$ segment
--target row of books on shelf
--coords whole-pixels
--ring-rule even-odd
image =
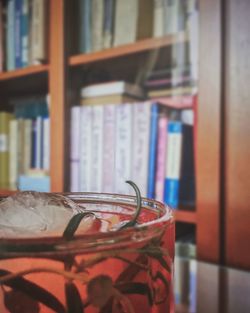
[[[143,38],[158,37],[183,31],[189,28],[190,19],[197,10],[195,0],[190,1],[176,0],[120,0],[78,0],[79,20],[79,41],[80,45],[79,50],[83,53],[87,53],[125,44],[132,43]]]
[[[45,188],[49,192],[49,179],[48,179],[50,151],[50,121],[46,104],[45,97],[41,98],[32,98],[13,101],[14,107],[13,113],[5,112],[0,112],[0,189],[11,189],[15,190],[18,188],[22,190],[27,189],[41,190]],[[35,179],[44,177],[44,179]],[[42,186],[47,184],[46,188]]]
[[[194,149],[193,122],[193,109],[177,109],[158,102],[137,100],[142,96],[137,86],[127,84],[123,82],[111,82],[102,84],[89,86],[82,89],[81,94],[81,106],[74,106],[71,110],[71,150],[70,154],[71,182],[70,191],[112,192],[129,194],[133,191],[125,184],[125,180],[133,180],[139,187],[143,196],[157,199],[177,208],[179,203],[188,204],[193,204],[195,200]],[[190,100],[195,101],[195,96],[189,96]],[[173,99],[169,98],[170,104]]]
[[[6,3],[0,0],[0,72],[5,70],[8,71],[25,67],[29,65],[39,64],[46,61],[48,53],[47,48],[47,38],[48,0],[7,0]]]

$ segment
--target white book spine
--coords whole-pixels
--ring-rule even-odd
[[[103,159],[103,113],[104,107],[100,105],[101,106],[94,106],[92,110],[92,115],[93,119],[92,124],[92,168],[91,175],[92,179],[91,184],[91,191],[96,192],[101,192],[102,190]]]
[[[81,110],[80,106],[73,106],[71,110],[71,122],[70,129],[71,135],[70,133],[71,144],[70,157],[71,161],[79,161],[80,155],[80,132],[81,114]]]
[[[116,105],[105,105],[104,108],[103,143],[103,192],[107,192],[111,193],[116,191],[114,189],[115,169],[115,132],[116,118],[115,114],[116,110]]]
[[[116,137],[115,174],[115,189],[117,193],[124,193],[128,194],[132,193],[131,188],[125,182],[132,179],[131,167],[132,151],[132,129],[133,125],[132,118],[132,105],[127,103],[116,107]]]
[[[92,0],[92,50],[95,51],[99,51],[103,49],[103,30],[104,10],[104,0]]]
[[[43,120],[43,163],[43,169],[47,171],[49,171],[50,167],[50,118],[48,117],[44,119]]]
[[[178,18],[179,8],[179,1],[182,1],[180,0],[167,0],[168,2],[167,6],[165,8],[165,16],[164,23],[165,21],[164,29],[166,30],[165,33],[168,34],[173,34],[178,32],[179,28]]]
[[[17,141],[18,135],[18,119],[14,119],[10,121],[9,138],[9,158],[10,156],[9,165],[9,175],[10,187],[11,189],[15,189],[17,188],[18,168],[18,145]]]
[[[24,122],[24,161],[23,159],[24,165],[24,173],[26,174],[31,167],[31,145],[32,147],[31,140],[32,122],[32,120],[30,119],[25,119]]]
[[[92,144],[91,146],[92,140],[92,107],[90,106],[82,106],[81,108],[81,112],[80,117],[81,115],[80,134],[80,191],[84,192],[85,191],[90,191],[91,189],[91,178],[92,172],[91,174],[92,160]]]
[[[141,195],[145,197],[147,196],[148,176],[149,146],[150,130],[151,106],[151,102],[140,102],[142,103],[137,103],[133,105],[133,144],[132,173],[133,180],[138,186],[141,192]]]
[[[181,132],[173,131],[172,133],[171,129],[168,133],[167,138],[168,142],[168,146],[166,158],[167,158],[166,172],[166,176],[170,179],[176,179],[176,180],[180,178],[180,172],[181,156],[182,138],[182,134]],[[173,125],[171,123],[171,122],[169,124]],[[170,129],[171,125],[169,128]]]
[[[46,42],[47,38],[46,33],[46,29],[47,23],[46,25],[47,13],[47,0],[33,0],[32,7],[31,29],[32,33],[31,49],[32,59],[32,63],[36,64],[41,62],[45,60],[47,55]]]
[[[138,5],[138,0],[117,0],[116,2],[115,17],[114,40],[114,46],[117,46],[134,42],[136,41],[137,33]]]
[[[71,110],[70,136],[70,188],[71,192],[78,192],[81,190],[80,187],[80,135],[81,127],[80,129],[81,117],[81,110],[80,106],[74,106]]]
[[[35,168],[42,168],[42,142],[43,124],[42,118],[43,117],[39,116],[36,118],[37,124],[36,142],[36,155],[35,164]]]
[[[164,36],[165,33],[164,28],[165,13],[166,9],[167,0],[154,0],[154,18],[153,29],[153,33],[154,37],[159,37]]]

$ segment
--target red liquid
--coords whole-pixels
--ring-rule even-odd
[[[7,279],[0,290],[0,312],[27,313],[41,312],[43,313],[55,312],[116,313],[164,313],[173,312],[172,278],[172,272],[174,252],[174,224],[172,220],[154,227],[162,227],[162,231],[156,236],[154,232],[151,239],[146,229],[145,233],[132,230],[131,239],[122,240],[114,230],[121,222],[130,220],[135,209],[130,206],[116,206],[116,212],[112,206],[113,212],[107,212],[110,208],[91,204],[86,207],[90,210],[95,210],[96,217],[87,233],[109,232],[113,234],[104,239],[104,244],[98,245],[82,252],[77,243],[73,242],[75,249],[68,253],[62,247],[61,243],[56,245],[56,253],[40,253],[41,257],[22,257],[0,260],[0,269],[14,273],[20,273],[17,279]],[[157,219],[158,213],[150,209],[144,209],[140,215],[138,222],[142,224]],[[32,291],[22,286],[23,281],[19,282],[18,278],[33,283],[49,293],[46,298],[39,288],[38,292],[31,286]],[[64,252],[60,254],[60,260],[53,260],[61,248]],[[1,272],[1,280],[8,273]]]

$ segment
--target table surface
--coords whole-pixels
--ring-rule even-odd
[[[238,270],[197,261],[180,258],[175,258],[175,283],[174,287],[175,297],[175,313],[250,313],[250,272]]]

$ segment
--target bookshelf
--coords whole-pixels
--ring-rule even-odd
[[[199,70],[199,91],[197,117],[196,157],[197,197],[195,211],[189,211],[185,208],[174,212],[176,221],[196,225],[196,237],[198,258],[212,262],[219,263],[235,264],[246,268],[250,268],[250,261],[242,261],[240,255],[237,260],[231,261],[232,257],[229,252],[233,232],[227,232],[227,246],[225,246],[225,229],[227,225],[233,225],[227,216],[226,225],[223,215],[227,209],[224,196],[225,188],[225,174],[228,169],[232,180],[233,168],[225,169],[223,163],[226,156],[222,153],[224,146],[223,129],[225,121],[225,117],[223,109],[224,103],[223,85],[224,65],[222,58],[224,51],[222,34],[224,30],[222,20],[224,6],[236,4],[236,0],[219,1],[215,0],[208,1],[200,0],[199,5],[200,18],[199,53],[201,60]],[[2,96],[1,86],[9,85],[9,93],[13,82],[20,85],[22,89],[27,91],[29,87],[25,78],[29,77],[39,82],[39,75],[47,73],[45,78],[51,98],[50,116],[51,120],[51,172],[51,192],[58,192],[67,191],[69,180],[69,115],[70,109],[76,98],[74,87],[78,80],[82,67],[105,65],[106,69],[113,60],[128,60],[137,55],[145,54],[155,49],[167,47],[177,43],[186,42],[188,38],[186,32],[155,39],[146,39],[135,43],[87,54],[76,54],[69,51],[67,44],[68,10],[70,1],[62,0],[50,0],[49,31],[49,64],[34,66],[10,72],[0,73],[0,96]],[[242,212],[246,212],[246,204],[241,203]],[[12,192],[5,190],[0,190],[0,194],[6,194]],[[231,217],[237,209],[230,207]],[[234,245],[234,257],[237,252],[237,245]],[[234,229],[238,235],[240,229]],[[247,0],[243,1],[247,7]],[[4,97],[9,95],[4,92]],[[234,26],[237,21],[233,20]]]

